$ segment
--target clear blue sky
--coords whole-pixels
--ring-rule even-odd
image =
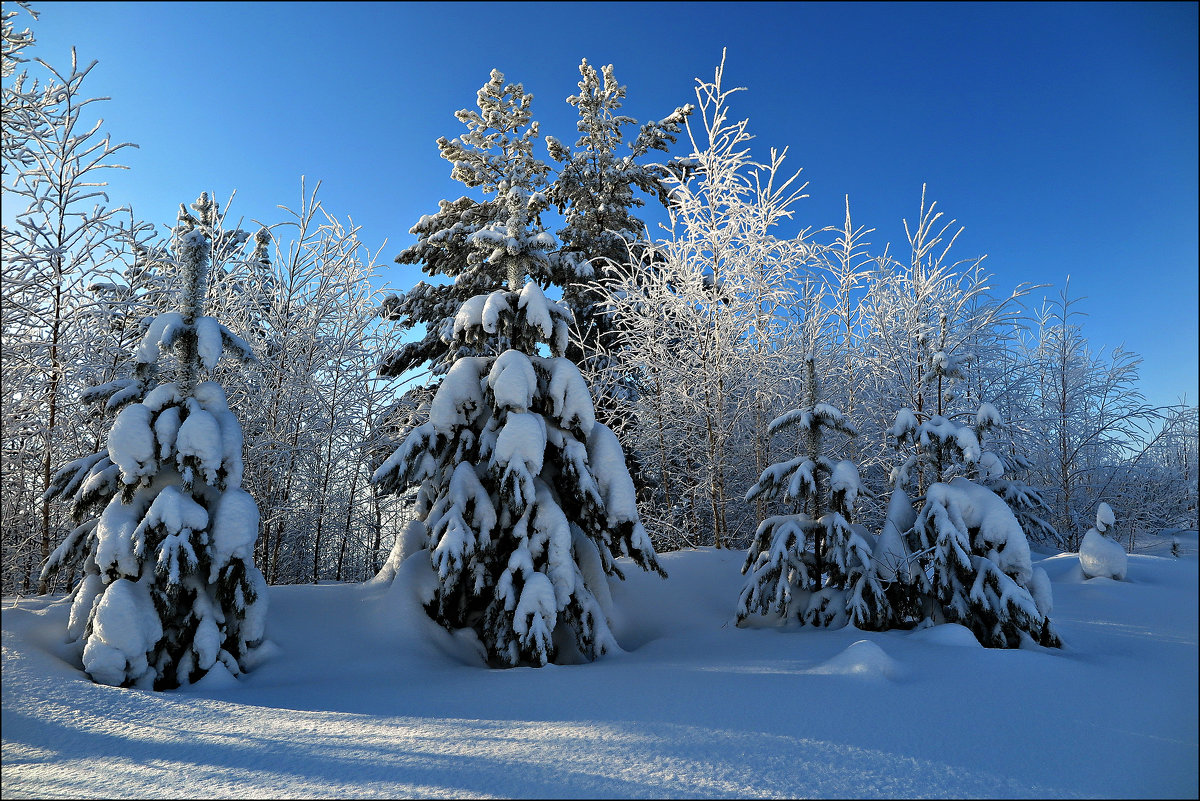
[[[1154,403],[1198,400],[1197,4],[709,3],[273,3],[41,2],[34,54],[56,65],[66,64],[73,44],[83,62],[100,61],[85,87],[113,100],[100,106],[113,139],[137,142],[141,150],[124,152],[133,171],[113,174],[113,201],[132,204],[141,218],[170,223],[179,204],[208,189],[223,199],[236,187],[235,213],[276,221],[275,204],[297,204],[300,175],[323,182],[321,196],[331,213],[354,218],[372,250],[385,240],[383,280],[404,289],[419,278],[415,268],[392,265],[417,217],[464,193],[436,152],[435,139],[465,131],[452,112],[472,105],[493,66],[531,91],[543,131],[573,142],[573,111],[563,100],[576,90],[579,61],[615,65],[616,77],[630,89],[626,112],[640,120],[664,116],[693,97],[696,76],[709,78],[727,46],[726,83],[748,87],[735,98],[734,113],[750,119],[757,152],[788,145],[792,167],[803,167],[810,197],[797,206],[801,226],[838,223],[847,193],[857,222],[877,229],[871,241],[903,243],[902,217],[916,217],[922,182],[941,209],[967,227],[954,250],[962,257],[986,253],[999,292],[1024,281],[1062,286],[1067,274],[1088,315],[1084,330],[1095,347],[1122,345],[1142,355],[1143,390]]]

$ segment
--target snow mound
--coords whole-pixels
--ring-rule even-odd
[[[965,626],[955,623],[946,623],[915,631],[909,637],[922,642],[948,646],[980,648],[983,647],[972,632]]]
[[[241,686],[239,681],[229,670],[224,663],[218,659],[202,678],[190,685],[186,685],[182,688],[183,692],[194,692],[206,693],[211,691],[233,689]]]
[[[1080,567],[1085,577],[1090,578],[1105,577],[1123,581],[1127,573],[1128,559],[1122,545],[1108,538],[1094,528],[1089,530],[1084,537],[1080,547],[1079,558]]]
[[[878,645],[866,639],[854,642],[844,650],[819,666],[806,672],[813,674],[836,675],[851,675],[876,678],[893,679],[898,677],[900,670],[899,664]]]

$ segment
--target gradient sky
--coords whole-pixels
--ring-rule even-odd
[[[748,87],[733,98],[733,115],[750,118],[756,156],[786,145],[792,169],[803,167],[810,197],[796,205],[798,226],[837,225],[848,193],[856,223],[875,228],[872,243],[904,244],[903,218],[916,218],[923,182],[940,210],[966,228],[953,250],[961,258],[985,253],[998,293],[1024,282],[1055,284],[1036,294],[1055,297],[1068,275],[1093,347],[1123,346],[1142,355],[1143,390],[1154,403],[1198,402],[1197,3],[882,3],[331,3],[41,2],[41,20],[30,24],[38,43],[31,53],[57,66],[68,64],[73,44],[82,63],[99,60],[84,89],[113,99],[98,106],[114,139],[141,145],[122,154],[131,171],[110,173],[112,201],[131,204],[140,218],[170,224],[179,205],[207,189],[223,200],[235,189],[234,216],[277,222],[276,204],[298,205],[301,175],[320,181],[326,210],[361,225],[363,242],[381,251],[382,281],[403,290],[420,278],[417,268],[393,265],[392,258],[414,240],[407,230],[442,199],[465,194],[436,150],[435,139],[465,132],[452,112],[471,106],[493,67],[531,91],[542,132],[573,143],[575,114],[563,99],[577,90],[579,61],[612,65],[630,94],[624,110],[639,120],[662,117],[694,97],[695,77],[710,78],[727,47],[726,84]]]

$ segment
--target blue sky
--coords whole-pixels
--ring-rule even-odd
[[[639,120],[662,117],[693,97],[696,76],[709,77],[727,47],[726,83],[748,88],[735,97],[733,113],[749,118],[757,153],[787,146],[792,167],[803,167],[810,197],[796,206],[799,226],[838,224],[847,193],[856,222],[877,229],[870,241],[903,243],[902,219],[916,217],[923,182],[941,210],[967,228],[954,248],[961,258],[986,253],[998,292],[1024,282],[1056,284],[1042,294],[1055,295],[1067,277],[1087,316],[1083,329],[1095,347],[1122,345],[1142,355],[1143,391],[1156,403],[1198,399],[1197,4],[711,3],[41,3],[34,54],[55,65],[66,65],[73,44],[82,62],[100,61],[84,87],[113,99],[100,107],[113,138],[141,145],[124,153],[131,172],[112,174],[112,201],[132,204],[141,218],[169,224],[179,204],[208,189],[223,199],[237,188],[234,213],[269,222],[279,219],[276,204],[297,205],[301,175],[320,181],[327,210],[362,226],[362,238],[373,250],[384,242],[382,280],[404,289],[419,278],[416,268],[393,265],[418,217],[461,194],[434,142],[465,131],[452,112],[470,106],[493,66],[531,92],[542,131],[572,142],[574,112],[563,100],[577,89],[579,61],[610,64],[630,92],[625,111]]]

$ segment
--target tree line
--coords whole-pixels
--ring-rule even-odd
[[[326,211],[314,186],[281,219],[248,230],[212,197],[194,223],[212,243],[202,311],[244,340],[253,360],[213,362],[205,377],[221,385],[244,435],[244,488],[260,510],[253,560],[269,584],[371,578],[402,545],[409,520],[430,511],[418,488],[377,481],[377,470],[430,414],[438,390],[462,358],[498,358],[513,344],[463,306],[496,291],[520,292],[526,278],[566,310],[532,354],[562,353],[592,389],[595,419],[617,438],[647,536],[656,551],[703,545],[771,552],[759,526],[829,494],[835,465],[851,461],[859,475],[852,526],[883,531],[898,483],[908,487],[915,513],[933,484],[986,478],[1034,541],[1074,551],[1101,501],[1115,509],[1129,548],[1145,530],[1196,525],[1197,415],[1195,407],[1154,408],[1139,391],[1137,354],[1089,347],[1069,285],[1038,304],[1041,287],[1021,286],[998,296],[983,259],[953,255],[958,229],[923,192],[900,253],[868,242],[873,230],[852,221],[849,199],[841,223],[801,228],[794,220],[805,189],[780,150],[753,157],[748,123],[737,118],[721,73],[698,83],[696,100],[643,125],[620,113],[626,93],[612,71],[580,64],[577,138],[566,143],[540,132],[531,94],[494,71],[471,108],[455,114],[465,131],[436,145],[465,192],[416,222],[399,264],[419,266],[430,278],[399,293],[373,288],[381,266],[348,223]],[[92,65],[60,70],[28,57],[33,36],[4,11],[4,205],[22,207],[3,230],[3,593],[65,590],[83,580],[82,570],[45,574],[43,566],[78,526],[62,496],[65,465],[104,451],[115,414],[139,399],[136,353],[154,320],[178,307],[184,269],[170,241],[105,194],[104,170],[117,169],[124,144],[102,134],[84,85]],[[773,424],[792,411],[826,405],[849,423],[822,436],[820,454],[832,467],[810,494],[764,491],[772,466],[813,450],[814,426]],[[938,426],[978,427],[979,452],[916,458]],[[637,215],[645,203],[660,205],[670,222],[653,235]],[[810,530],[799,537],[815,558],[828,543]]]

